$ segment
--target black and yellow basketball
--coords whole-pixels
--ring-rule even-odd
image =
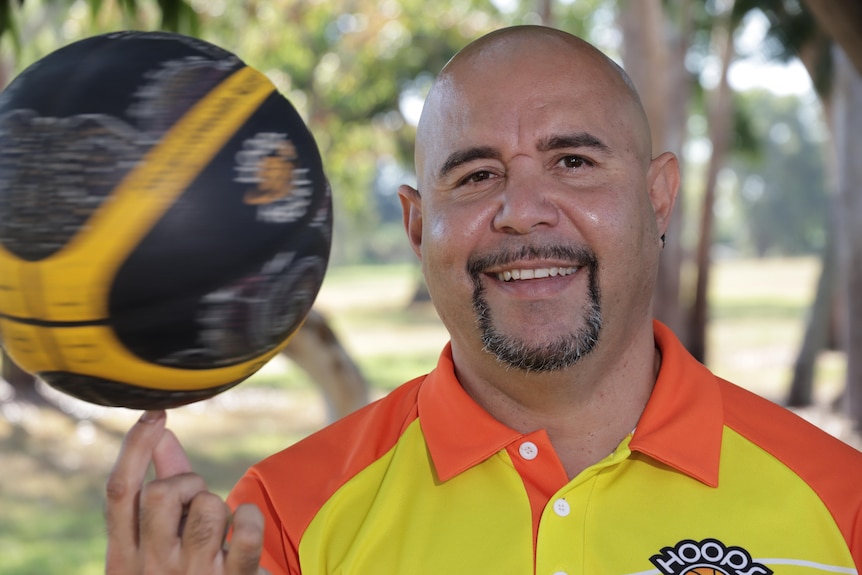
[[[331,245],[331,197],[316,144],[296,110],[265,76],[231,53],[201,40],[170,33],[120,32],[88,38],[55,51],[23,71],[0,95],[0,335],[7,354],[20,366],[61,391],[93,403],[144,409],[172,407],[210,397],[246,379],[276,355],[304,320],[322,284]]]

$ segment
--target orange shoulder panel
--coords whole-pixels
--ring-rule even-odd
[[[720,380],[725,407],[727,425],[781,461],[809,485],[830,511],[847,543],[858,569],[862,568],[862,453],[782,407],[724,380]]]
[[[263,567],[270,569],[277,564],[280,569],[290,566],[288,573],[299,573],[296,563],[296,548],[304,531],[317,512],[336,491],[354,476],[389,451],[397,442],[404,430],[418,416],[417,397],[424,376],[401,385],[384,398],[363,408],[262,461],[251,468],[235,487],[228,498],[228,504],[233,509],[244,503],[254,503],[259,507],[266,519]]]

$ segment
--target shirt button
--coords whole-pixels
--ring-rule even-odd
[[[570,515],[570,506],[565,499],[559,499],[554,502],[553,507],[554,511],[558,516],[563,517]]]
[[[526,460],[532,460],[536,458],[538,454],[538,448],[536,444],[529,441],[524,441],[519,447],[519,453],[522,458]]]
[[[566,572],[562,571],[556,571],[558,572],[554,572],[553,575],[569,575]]]

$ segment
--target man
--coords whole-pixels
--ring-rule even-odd
[[[276,574],[587,574],[726,575],[856,573],[862,561],[862,455],[780,408],[713,376],[689,356],[666,327],[652,321],[650,304],[658,261],[679,181],[677,159],[668,153],[652,156],[649,129],[639,99],[623,71],[591,45],[562,32],[537,26],[499,30],[469,45],[444,68],[429,95],[418,128],[416,158],[418,189],[400,188],[406,233],[421,262],[432,299],[452,338],[433,373],[407,383],[383,399],[253,467],[228,498],[234,516],[191,470],[175,437],[164,429],[164,413],[148,413],[130,432],[108,484],[108,573],[256,573],[261,565]],[[149,461],[155,462],[157,480],[142,485]],[[221,544],[228,523],[234,530],[226,551]]]

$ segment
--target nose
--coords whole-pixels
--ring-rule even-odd
[[[553,198],[552,182],[544,181],[542,177],[535,174],[516,174],[509,172],[505,186],[501,192],[501,202],[493,221],[494,227],[497,231],[513,234],[526,234],[538,228],[545,227],[552,227],[557,225],[560,215],[559,210]]]

